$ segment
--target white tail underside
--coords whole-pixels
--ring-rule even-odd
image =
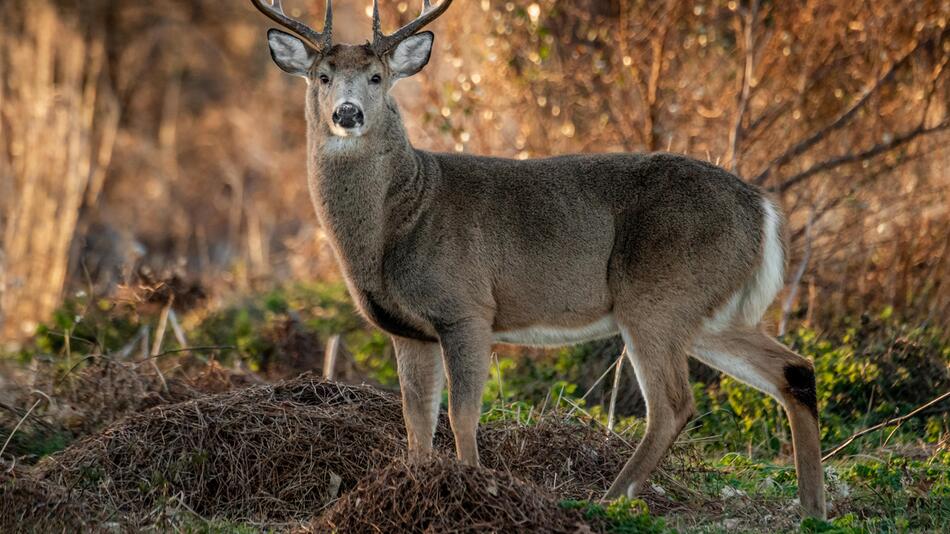
[[[746,286],[740,289],[705,325],[706,330],[712,332],[720,332],[732,324],[751,327],[759,323],[765,312],[783,286],[785,260],[781,237],[782,217],[769,199],[763,199],[764,220],[763,225],[762,259],[758,270]]]

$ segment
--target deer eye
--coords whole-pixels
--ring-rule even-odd
[[[320,82],[325,85],[330,83],[330,79],[327,75],[323,74],[322,73],[319,77]]]
[[[381,81],[381,76],[378,74],[374,74],[370,79],[370,83],[373,84],[379,84]]]

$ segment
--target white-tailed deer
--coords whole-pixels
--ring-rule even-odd
[[[389,36],[381,33],[378,6],[374,1],[373,42],[362,45],[331,44],[332,10],[328,0],[324,30],[320,33],[285,15],[280,1],[250,0],[259,10],[297,36],[272,29],[267,33],[272,57],[282,70],[307,79],[309,186],[316,212],[333,245],[351,295],[368,320],[391,335],[396,351],[410,455],[431,450],[441,389],[448,378],[448,411],[459,459],[477,465],[476,432],[492,344],[563,345],[621,334],[647,404],[647,425],[643,439],[605,496],[613,498],[640,490],[694,412],[686,353],[778,399],[790,418],[802,507],[809,516],[825,517],[813,365],[758,329],[758,323],[784,281],[783,216],[763,192],[715,165],[672,154],[586,154],[523,161],[417,150],[410,143],[390,89],[397,80],[418,73],[429,61],[434,35],[419,30],[445,12],[452,0],[433,6],[425,0],[421,16]]]

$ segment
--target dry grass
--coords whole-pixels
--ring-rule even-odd
[[[202,517],[270,525],[287,525],[308,521],[355,488],[379,492],[381,476],[389,484],[414,484],[412,477],[403,481],[406,443],[399,396],[367,386],[344,385],[305,375],[273,385],[260,385],[192,398],[200,391],[192,386],[182,394],[191,400],[134,412],[102,431],[79,440],[60,453],[42,460],[33,471],[38,481],[52,488],[69,488],[102,509],[117,511],[129,525],[143,526],[169,508],[186,510]],[[480,483],[491,478],[506,492],[526,492],[522,518],[509,518],[504,521],[533,521],[558,498],[599,497],[631,452],[629,445],[594,428],[550,414],[531,426],[502,421],[484,425],[479,438],[485,468],[477,471],[470,486],[461,485],[458,494],[443,494],[450,500],[412,506],[452,507],[475,496],[465,492],[488,491]],[[437,431],[437,445],[444,458],[425,468],[439,471],[429,486],[419,486],[420,493],[432,492],[465,473],[447,459],[451,452],[451,435],[443,413]],[[234,386],[230,381],[208,372],[203,389]],[[653,510],[669,510],[672,503],[657,494],[646,496]]]
[[[53,532],[102,531],[97,524],[106,519],[104,514],[82,499],[60,487],[46,482],[37,480],[24,470],[0,470],[0,532]]]
[[[507,473],[478,467],[466,466],[442,457],[433,457],[427,461],[415,464],[399,461],[365,479],[311,526],[310,532],[372,533],[377,532],[537,532],[560,533],[591,532],[578,513],[562,509],[553,494],[533,484],[523,482]]]
[[[392,396],[368,387],[339,385],[306,377],[272,386],[256,386],[223,394],[213,395],[133,414],[99,434],[90,436],[36,466],[40,477],[62,486],[83,488],[109,507],[133,514],[152,510],[173,497],[201,516],[245,521],[278,522],[307,519],[352,486],[370,469],[383,466],[403,450],[399,407]]]
[[[222,367],[216,361],[200,362],[184,357],[176,371],[162,378],[145,362],[130,361],[100,355],[88,357],[68,369],[54,364],[39,365],[32,389],[47,392],[52,402],[37,412],[38,416],[24,422],[28,425],[40,425],[70,433],[74,436],[85,436],[98,431],[130,413],[139,412],[155,406],[177,403],[208,394],[220,393],[252,384],[252,377]],[[36,395],[21,385],[17,405],[28,406]]]
[[[405,459],[406,443],[398,395],[370,387],[336,384],[308,375],[281,383],[236,389],[226,373],[209,372],[191,381],[194,387],[227,389],[223,393],[205,394],[189,389],[190,400],[135,412],[31,467],[10,467],[0,474],[0,531],[52,532],[83,530],[186,530],[199,527],[352,532],[465,532],[469,531],[530,532],[601,532],[617,526],[616,518],[563,508],[560,500],[598,498],[631,452],[632,445],[597,428],[550,412],[530,426],[504,420],[483,424],[479,437],[483,468],[464,467],[451,459],[451,436],[443,413],[437,429],[437,454],[412,466]],[[689,444],[680,444],[653,480],[657,487],[643,497],[652,512],[678,528],[759,531],[765,528],[781,531],[797,529],[798,510],[783,474],[772,466],[710,466]],[[849,498],[833,477],[828,483],[834,513],[871,517],[882,512],[880,500],[866,491]],[[917,524],[929,525],[925,516],[940,507],[936,500],[906,504]]]
[[[552,415],[533,425],[501,424],[491,424],[482,428],[478,436],[482,464],[497,470],[512,473],[520,478],[537,484],[564,498],[577,499],[595,499],[601,496],[632,453],[632,449],[617,438],[608,438],[603,430],[587,426]]]

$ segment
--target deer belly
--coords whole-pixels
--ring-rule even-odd
[[[618,327],[612,314],[608,314],[594,322],[579,326],[561,326],[539,325],[518,329],[494,332],[494,341],[498,343],[546,347],[570,345],[608,337],[618,334]]]

